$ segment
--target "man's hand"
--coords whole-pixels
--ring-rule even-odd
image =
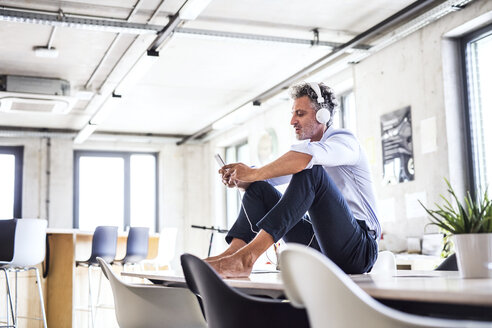
[[[222,180],[223,184],[230,188],[239,187],[237,188],[241,189],[245,191],[248,188],[251,183],[252,182],[248,182],[235,179],[231,177],[232,171],[223,167],[219,170],[219,174],[223,175],[222,176]]]
[[[258,180],[257,173],[258,170],[250,167],[242,163],[234,163],[226,165],[219,170],[219,173],[222,174],[223,178],[227,176],[231,180],[235,180],[245,182],[253,182]]]

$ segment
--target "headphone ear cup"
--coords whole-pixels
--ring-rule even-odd
[[[316,113],[316,118],[318,122],[322,124],[326,124],[330,119],[331,118],[331,114],[329,110],[326,108],[320,108]]]

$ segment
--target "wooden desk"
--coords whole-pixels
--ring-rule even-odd
[[[273,298],[278,298],[284,295],[284,289],[280,274],[278,273],[254,273],[248,278],[224,279],[231,287],[237,288],[249,294],[269,296]],[[121,275],[124,276],[147,279],[156,284],[161,284],[167,286],[186,287],[185,279],[182,273],[170,270],[164,271],[132,272],[122,272]]]
[[[458,272],[444,271],[418,271],[400,270],[393,276],[389,275],[373,274],[350,275],[354,282],[370,295],[383,303],[406,312],[444,317],[483,319],[492,321],[492,279],[461,279]],[[249,278],[235,279],[224,279],[231,286],[253,294],[266,294],[275,297],[283,295],[284,287],[279,273],[252,273]],[[149,279],[155,283],[163,283],[169,285],[185,285],[183,275],[170,271],[133,273],[123,272],[122,275]]]
[[[492,279],[462,279],[457,271],[414,271],[401,270],[394,276],[374,275],[368,274],[350,276],[362,289],[375,298],[382,299],[388,299],[412,301],[436,302],[471,305],[469,304],[489,306],[492,307]]]
[[[48,326],[52,328],[61,327],[72,327],[74,322],[75,315],[74,296],[74,288],[76,283],[75,266],[75,260],[87,260],[90,255],[93,232],[83,231],[76,229],[48,229],[47,233],[49,244],[49,271],[45,284],[47,292],[46,303],[46,307]],[[126,251],[126,244],[127,234],[120,234],[118,238],[116,258],[122,258]],[[156,257],[157,253],[159,235],[153,235],[149,237],[149,253],[148,258]]]

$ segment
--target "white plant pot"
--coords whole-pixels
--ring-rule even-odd
[[[478,233],[473,234],[462,234],[454,235],[454,241],[456,249],[457,262],[461,277],[466,278],[492,278],[492,270],[489,269],[489,264],[492,263],[492,233]]]

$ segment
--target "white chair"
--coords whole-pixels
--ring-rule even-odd
[[[10,311],[13,321],[13,325],[9,325],[8,312],[7,315],[7,327],[18,327],[17,294],[17,288],[15,288],[15,312],[12,305],[12,296],[10,290],[10,285],[8,272],[15,272],[16,282],[17,287],[17,273],[23,271],[34,270],[36,275],[36,281],[38,289],[44,327],[46,328],[47,324],[41,282],[38,269],[35,266],[43,261],[45,257],[46,239],[46,233],[47,221],[39,219],[19,219],[10,221],[15,225],[15,235],[13,239],[13,256],[11,261],[0,261],[0,269],[4,271],[7,285],[7,302],[10,306]]]
[[[175,257],[175,253],[177,236],[178,229],[171,227],[164,227],[159,234],[159,239],[157,256],[154,258],[144,260],[140,262],[145,269],[148,264],[155,268],[153,270],[158,271],[162,266],[166,266],[170,267],[171,260]]]
[[[121,328],[128,328],[143,327],[147,328],[160,327],[186,328],[203,327],[207,327],[206,323],[196,296],[186,288],[178,288],[149,285],[136,285],[128,284],[124,282],[116,276],[108,264],[102,258],[96,258],[104,274],[109,280],[113,294],[117,322]]]
[[[407,314],[388,307],[376,301],[358,286],[335,264],[329,258],[313,249],[302,245],[288,244],[285,250],[281,252],[280,257],[281,274],[285,287],[286,294],[295,307],[306,308],[311,326],[315,328],[329,327],[334,328],[358,327],[371,328],[424,327],[491,327],[492,323],[430,318],[422,316]]]
[[[396,274],[396,264],[395,255],[390,251],[382,251],[378,253],[378,257],[373,267],[370,272],[372,274],[383,274],[392,275]]]

